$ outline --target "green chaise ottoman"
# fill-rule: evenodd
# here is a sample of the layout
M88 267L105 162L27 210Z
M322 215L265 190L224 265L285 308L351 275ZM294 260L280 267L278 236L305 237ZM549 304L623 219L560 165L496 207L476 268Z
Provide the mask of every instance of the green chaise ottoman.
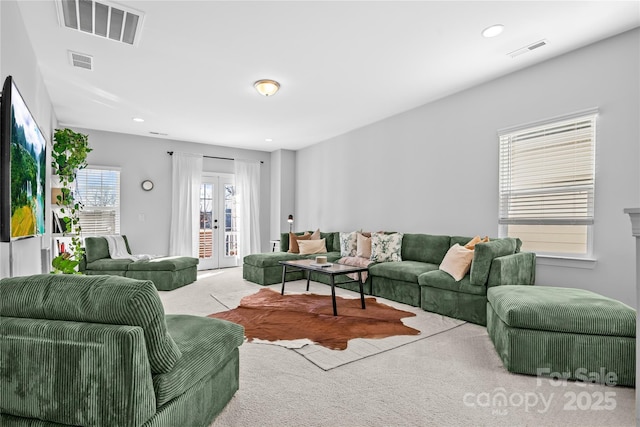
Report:
M635 386L635 357L636 313L634 309L620 302L586 290L543 286L499 286L488 289L487 320L487 330L498 354L507 370L514 373L597 382L613 385Z
M136 261L128 264L125 276L130 278L142 280L151 280L159 291L169 291L193 282L197 280L197 266L200 259L189 257L164 257L145 261Z

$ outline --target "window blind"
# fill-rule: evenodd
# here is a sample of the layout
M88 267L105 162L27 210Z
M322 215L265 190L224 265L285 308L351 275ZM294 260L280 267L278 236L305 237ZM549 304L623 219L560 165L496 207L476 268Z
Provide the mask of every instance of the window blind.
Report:
M86 168L78 171L76 182L76 197L84 206L79 215L80 223L83 235L88 236L95 235L120 234L120 171L111 169L100 169Z
M594 209L594 187L596 119L597 111L589 114L513 131L499 133L500 148L499 177L500 204L499 209L499 224L555 225L593 225Z

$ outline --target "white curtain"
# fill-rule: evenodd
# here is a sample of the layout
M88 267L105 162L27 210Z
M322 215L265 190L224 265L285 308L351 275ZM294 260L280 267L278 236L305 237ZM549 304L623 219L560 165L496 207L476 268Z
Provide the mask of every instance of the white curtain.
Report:
M198 257L199 221L200 202L199 198L202 178L203 160L202 155L174 152L172 159L172 200L169 256L183 256Z
M260 215L259 208L260 202L259 198L260 190L260 162L247 160L235 160L234 164L236 197L236 207L238 218L238 228L239 232L238 241L238 257L241 261L245 255L261 252L260 241Z

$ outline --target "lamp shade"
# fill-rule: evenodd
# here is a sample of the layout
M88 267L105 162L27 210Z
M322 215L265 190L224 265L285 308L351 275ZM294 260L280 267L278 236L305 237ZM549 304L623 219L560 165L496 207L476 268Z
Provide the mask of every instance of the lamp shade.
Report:
M254 83L254 86L258 92L262 95L267 97L272 96L280 89L280 85L277 81L266 79L262 79L264 80L259 80Z
M293 220L293 215L290 214L288 217L287 221L290 223L293 223L294 219Z

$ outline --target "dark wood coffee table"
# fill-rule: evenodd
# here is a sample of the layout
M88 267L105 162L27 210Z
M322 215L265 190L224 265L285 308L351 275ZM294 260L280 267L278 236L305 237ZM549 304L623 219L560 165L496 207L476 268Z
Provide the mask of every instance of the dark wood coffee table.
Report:
M311 272L316 272L322 274L328 275L330 279L333 307L333 315L336 316L337 312L335 292L335 276L344 275L351 273L358 273L358 280L351 280L342 283L347 283L358 282L360 293L362 309L366 309L362 281L362 272L367 271L368 267L357 267L334 263L329 266L321 267L314 265L316 260L306 259L302 260L279 261L283 268L282 275L282 287L281 294L284 295L286 274L292 272L301 270L306 272L307 283L306 290L309 291L310 276Z

